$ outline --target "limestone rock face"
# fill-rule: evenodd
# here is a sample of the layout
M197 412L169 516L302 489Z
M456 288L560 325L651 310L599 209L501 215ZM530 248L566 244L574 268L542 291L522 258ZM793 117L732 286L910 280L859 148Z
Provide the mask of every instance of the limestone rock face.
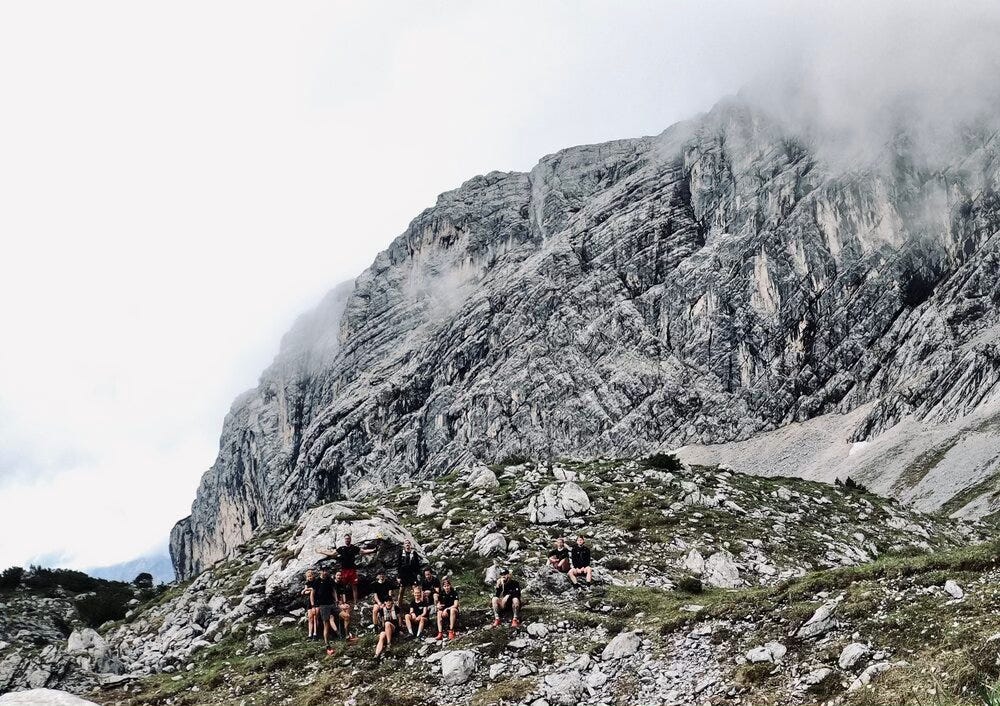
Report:
M999 156L996 141L970 136L943 168L924 169L901 142L852 169L827 164L803 142L739 99L729 99L698 119L676 125L658 136L575 147L543 158L530 173L489 173L440 196L353 282L338 288L293 327L257 387L236 399L224 423L218 458L203 478L191 511L172 531L171 553L178 577L187 578L231 553L258 529L288 523L307 507L468 465L518 455L542 457L623 457L686 445L732 442L822 416L855 414L843 436L853 442L873 440L901 423L951 424L1000 401L1000 323ZM987 475L995 454L980 469L942 484L955 494Z

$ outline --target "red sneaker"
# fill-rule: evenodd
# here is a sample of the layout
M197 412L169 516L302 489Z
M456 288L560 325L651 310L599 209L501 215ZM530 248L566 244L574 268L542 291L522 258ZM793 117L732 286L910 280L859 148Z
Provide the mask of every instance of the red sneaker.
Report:
M330 648L326 649L326 654L329 656L333 656L335 653L334 649Z
M436 640L440 641L443 640L443 636L444 637L442 632L439 632L436 637Z
M496 628L501 626L502 622L499 618L492 620L491 626L492 628Z
M519 619L515 618L511 621L511 627L514 628L518 628L520 627L520 623Z
M449 630L448 635L448 637L449 641L454 640L456 635L454 630Z

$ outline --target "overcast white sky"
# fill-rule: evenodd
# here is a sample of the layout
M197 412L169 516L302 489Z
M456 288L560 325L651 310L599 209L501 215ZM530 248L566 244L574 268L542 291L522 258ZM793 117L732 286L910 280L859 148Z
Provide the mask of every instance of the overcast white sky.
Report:
M565 146L654 133L703 109L750 80L798 61L803 50L844 29L795 2L369 2L70 2L0 3L0 425L0 567L39 559L75 567L119 562L161 546L173 522L188 513L200 475L214 460L223 417L236 393L254 385L290 322L332 286L359 273L437 194L489 169L527 170L543 155ZM849 27L864 26L866 3L854 3L836 15Z

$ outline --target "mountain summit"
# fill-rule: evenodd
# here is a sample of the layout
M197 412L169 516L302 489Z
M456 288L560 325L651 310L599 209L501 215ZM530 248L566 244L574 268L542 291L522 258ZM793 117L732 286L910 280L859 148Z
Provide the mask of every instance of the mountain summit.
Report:
M925 167L904 136L849 170L826 162L818 150L744 99L728 99L703 116L671 127L659 136L574 147L543 158L529 173L489 173L440 196L353 283L339 287L294 326L256 388L237 398L224 424L218 459L203 478L191 511L171 532L171 554L178 578L187 578L233 553L259 529L295 521L304 509L328 500L382 490L408 478L432 476L463 464L520 455L539 458L629 456L682 447L682 457L766 473L792 473L827 480L850 473L873 489L922 505L980 517L993 511L1000 445L991 432L1000 389L998 142L991 132L969 132L946 167Z

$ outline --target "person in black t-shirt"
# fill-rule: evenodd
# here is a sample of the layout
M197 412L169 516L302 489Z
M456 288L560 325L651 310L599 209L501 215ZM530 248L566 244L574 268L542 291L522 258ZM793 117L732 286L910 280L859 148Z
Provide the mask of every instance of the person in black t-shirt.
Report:
M382 607L386 600L390 598L392 593L396 587L387 578L385 570L378 572L376 580L372 586L373 601L372 612L372 627L377 627L378 623L378 612Z
M413 547L410 540L405 540L397 558L397 572L399 580L399 587L397 603L401 603L404 589L408 589L419 584L421 560L419 555Z
M434 575L433 571L430 567L426 567L423 576L420 581L421 588L425 593L429 592L435 596L440 593L441 587L441 581Z
M495 595L492 600L492 605L494 616L492 627L498 627L502 624L501 617L501 612L510 606L513 616L511 623L512 628L520 627L519 613L521 605L521 586L512 576L509 569L502 569L500 579L496 582Z
M450 580L446 577L441 583L441 589L437 596L437 619L438 629L437 640L443 640L444 622L447 620L449 626L448 631L448 640L455 640L455 630L459 613L459 597Z
M563 538L559 537L555 542L555 546L550 552L548 557L549 565L563 573L568 573L570 569L570 553Z
M394 603L393 598L390 594L378 611L377 616L381 629L375 651L375 657L380 658L383 654L391 645L394 634L398 628L399 622L398 612Z
M412 601L405 613L404 619L407 630L410 636L420 638L423 630L430 617L431 611L433 604L433 599L418 586L412 586Z
M584 576L588 585L592 583L591 553L590 548L586 546L584 537L581 535L577 537L575 545L571 548L570 555L572 567L568 572L568 576L570 580L574 585L578 585L578 576Z
M334 581L330 576L329 569L323 568L320 573L320 577L315 583L313 589L313 597L319 621L323 627L323 637L325 644L329 648L330 633L331 628L335 636L339 634L335 616L336 588Z
M365 549L353 544L351 535L347 533L344 537L344 545L332 550L316 550L321 554L331 558L335 558L340 561L344 582L351 586L352 590L353 605L357 604L358 600L357 593L358 576L357 569L359 556L374 554L375 548Z
M305 574L305 586L301 593L306 596L307 608L306 607L307 623L307 640L318 640L318 612L316 609L314 599L314 589L317 579L313 569L308 569Z

